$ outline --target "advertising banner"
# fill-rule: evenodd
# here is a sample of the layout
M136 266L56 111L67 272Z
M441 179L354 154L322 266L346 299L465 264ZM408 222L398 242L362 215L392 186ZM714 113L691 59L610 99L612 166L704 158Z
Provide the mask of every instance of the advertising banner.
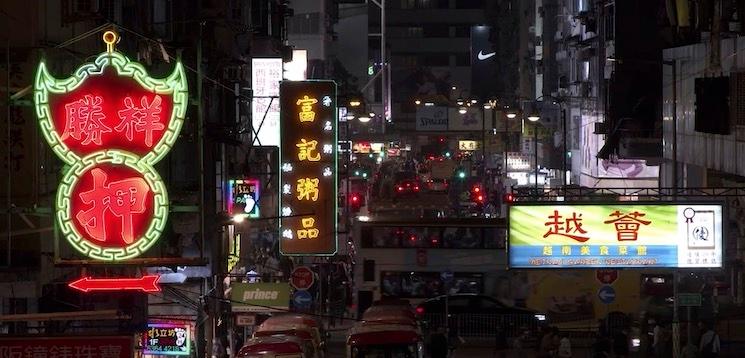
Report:
M439 106L421 106L417 108L416 117L416 131L444 131L448 130L448 108Z
M483 123L483 116L482 109L479 105L475 107L466 107L466 113L460 113L460 108L449 108L448 115L448 129L451 131L481 131L486 129ZM488 129L491 129L491 123L489 122Z
M713 268L722 267L723 229L721 204L693 204L681 203L629 204L625 203L603 204L582 203L561 205L550 204L534 205L515 205L509 208L509 263L512 268L612 268L620 267Z
M489 97L497 95L497 88L498 82L493 79L500 77L498 74L497 62L498 56L490 39L492 30L491 26L471 26L471 84L472 93L475 97L483 99Z
M285 310L289 309L290 293L290 287L288 283L232 283L231 290L232 312L273 312L279 310Z
M283 63L281 58L252 58L252 87L253 91L252 106L252 125L253 131L259 134L252 133L253 141L253 145L270 146L279 146L279 138L280 134L279 125L280 108L278 96L279 96L279 84L283 76Z
M144 348L144 354L175 356L189 356L191 352L190 326L186 324L170 323L148 323L148 329L142 334L142 345Z
M31 357L96 357L129 358L133 357L133 336L88 336L81 337L26 337L0 338L0 358Z
M337 127L336 84L330 81L300 81L296 82L284 81L280 86L281 117L280 170L280 180L282 187L280 198L280 252L284 255L334 255L337 250L336 230L337 218Z

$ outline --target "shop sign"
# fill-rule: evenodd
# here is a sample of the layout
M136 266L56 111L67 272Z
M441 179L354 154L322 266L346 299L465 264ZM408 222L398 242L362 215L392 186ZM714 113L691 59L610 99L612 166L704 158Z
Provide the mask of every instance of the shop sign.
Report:
M280 220L280 253L289 256L295 255L310 256L334 255L337 250L337 153L336 84L330 81L283 81L280 86L281 121L280 168L281 191L279 212Z
M190 326L185 324L171 323L149 323L147 330L143 333L142 338L143 354L175 356L187 356L191 354L191 347Z
M509 213L509 263L511 268L613 268L636 267L685 268L721 268L723 245L722 204L672 203L636 204L619 203L607 204L591 204L587 203L558 205L553 204L537 204L511 205Z

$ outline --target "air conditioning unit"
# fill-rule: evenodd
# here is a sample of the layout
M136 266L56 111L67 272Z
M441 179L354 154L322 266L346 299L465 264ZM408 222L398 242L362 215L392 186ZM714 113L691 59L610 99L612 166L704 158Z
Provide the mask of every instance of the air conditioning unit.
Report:
M593 134L608 135L609 133L609 127L607 123L605 122L595 122L594 125L594 129Z

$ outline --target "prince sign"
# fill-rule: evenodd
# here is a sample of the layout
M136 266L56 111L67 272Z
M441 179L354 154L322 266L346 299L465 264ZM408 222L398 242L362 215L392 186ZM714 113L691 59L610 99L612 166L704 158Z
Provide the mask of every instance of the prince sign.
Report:
M103 37L108 49L90 63L86 63L76 70L71 77L60 80L52 76L44 62L39 63L34 85L34 103L43 136L53 151L67 166L58 190L56 202L57 223L68 242L82 254L94 259L109 261L129 259L139 256L157 241L164 229L168 213L168 199L165 186L154 167L171 149L181 129L187 105L187 80L182 66L179 61L170 75L160 80L150 77L144 67L113 50L119 36L108 30Z

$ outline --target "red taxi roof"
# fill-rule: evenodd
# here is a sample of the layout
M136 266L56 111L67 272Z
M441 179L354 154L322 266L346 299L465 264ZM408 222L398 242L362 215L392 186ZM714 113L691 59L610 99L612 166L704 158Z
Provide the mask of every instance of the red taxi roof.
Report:
M284 335L297 337L304 340L309 340L314 339L310 331L305 330L289 329L284 330L268 330L258 331L254 333L255 337L267 337L275 335Z
M413 320L417 319L413 311L409 306L397 305L381 305L379 306L373 306L367 309L363 314L363 319L371 319L375 317L381 316L385 316L390 317L394 315L411 318Z
M312 327L319 327L319 322L311 316L300 314L283 314L281 315L273 316L266 319L265 322L276 323L290 323L306 325Z
M421 337L416 331L410 330L385 330L383 331L363 332L351 334L346 343L351 346L381 345L400 344L413 344L421 341Z
M303 353L302 343L298 338L290 336L273 336L269 337L261 337L249 339L239 351L237 357L245 357L252 354L264 354L268 353L283 354Z

